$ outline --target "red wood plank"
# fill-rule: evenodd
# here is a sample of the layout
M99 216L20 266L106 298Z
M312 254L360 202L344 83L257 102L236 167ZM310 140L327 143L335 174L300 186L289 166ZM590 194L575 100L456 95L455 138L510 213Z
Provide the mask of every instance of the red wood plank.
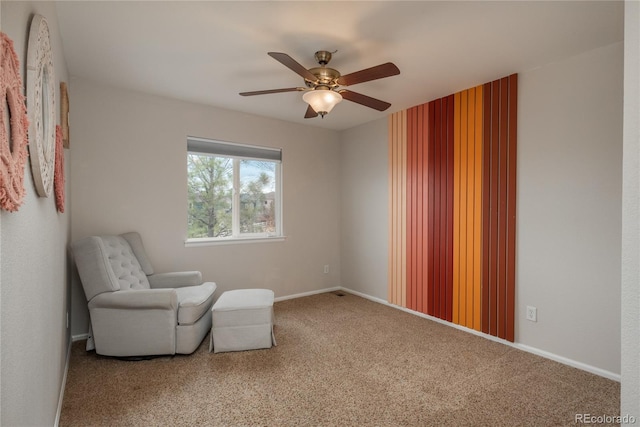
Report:
M424 223L424 228L423 237L425 245L428 249L423 259L425 267L425 282L424 286L426 291L423 295L423 312L428 313L432 313L433 301L433 270L432 259L434 252L433 241L431 237L432 230L431 223L433 206L430 200L433 192L429 182L429 175L432 168L431 164L433 160L430 147L431 143L431 135L433 131L433 124L430 118L432 107L431 102L424 105L421 116L421 120L425 125L425 130L423 138L425 170L422 176L423 185L425 189L424 197L428 206L424 213L423 219Z
M414 147L413 143L414 135L414 126L415 120L414 113L414 109L407 110L407 184L407 206L406 243L407 247L406 254L406 259L407 265L406 270L407 292L407 308L415 310L415 293L413 275L413 226L414 206L413 202L414 172Z
M447 222L445 234L446 234L446 248L447 256L446 261L445 298L441 301L444 306L446 321L452 321L453 295L453 207L454 200L453 196L454 192L453 179L454 181L453 158L453 151L454 147L453 138L454 96L450 95L447 99L447 116L445 125L446 139L446 148L447 152L446 157L447 172L446 183L446 192L447 196L446 205L446 214Z
M461 92L454 94L453 135L453 162L454 166L453 201L453 259L452 280L453 284L452 289L452 322L458 324L460 321L459 317L460 305L460 294L459 290L460 286L460 232L459 228L460 218L459 212L460 192L460 145L461 135L460 126Z
M437 265L435 278L438 296L436 303L436 307L439 318L444 319L446 313L442 310L441 301L444 296L443 289L443 278L446 273L443 265L446 255L446 241L443 236L442 230L446 220L446 205L443 201L446 189L442 189L445 181L445 165L443 164L444 134L444 121L446 118L446 102L444 97L439 100L439 116L437 121L439 129L438 130L435 149L437 166L435 188L437 193L436 198L436 203L438 211L438 222L434 224L435 238L434 246L438 247L438 254L434 261Z
M438 223L435 228L436 234L436 243L438 248L436 284L438 291L438 299L436 302L438 317L442 319L446 319L446 313L443 309L442 302L445 296L445 290L443 285L446 274L445 266L446 256L446 239L443 230L446 225L446 164L443 160L446 155L446 129L445 125L446 121L446 98L441 98L439 104L439 115L438 126L439 126L437 144L437 156L436 160L438 165L436 187L438 194L437 201L438 213Z
M424 302L425 272L426 267L423 262L423 250L425 246L423 231L424 216L427 210L423 178L425 172L425 168L423 144L423 132L424 128L422 119L423 105L417 106L417 113L416 124L417 128L415 137L416 151L416 224L415 232L416 244L416 271L417 303L416 310L420 312L425 312L426 307L423 307Z
M417 245L418 245L416 232L418 219L417 212L418 207L417 184L418 174L417 176L418 157L416 140L417 138L417 108L414 108L412 113L413 119L411 145L412 149L412 215L411 230L412 248L411 252L412 256L412 268L411 275L413 294L412 302L413 310L417 310L418 287L417 284Z
M418 141L419 135L418 131L419 121L419 112L417 106L414 110L414 133L412 141L414 161L413 172L413 209L412 228L413 250L413 270L412 274L413 278L414 296L414 309L419 311L419 305L421 301L421 293L418 274L418 267L420 260L418 257L418 248L420 245L420 237L418 233L418 224L421 219L419 214L420 202L421 202L418 184L420 183L419 167L421 159L418 149Z
M460 150L460 179L459 208L459 280L459 298L458 325L467 326L467 254L468 256L467 248L468 236L467 221L468 167L468 91L462 91L460 95L460 140L459 144Z
M431 116L433 113L433 100L425 105L422 116L422 120L425 120L427 124L425 139L425 168L424 175L426 192L425 196L428 200L429 208L425 215L424 221L426 229L425 244L429 250L425 259L425 263L427 272L426 276L427 282L425 284L427 292L424 309L424 313L429 314L433 312L433 255L434 251L433 244L433 211L434 207L432 198L433 192L430 175L431 165L433 161L431 134L433 133L434 125Z
M412 152L410 143L412 132L412 123L411 110L407 110L407 117L406 130L407 134L406 151L406 243L406 298L407 308L411 308L412 293L411 284L411 236L410 229L412 210L411 200L412 172Z

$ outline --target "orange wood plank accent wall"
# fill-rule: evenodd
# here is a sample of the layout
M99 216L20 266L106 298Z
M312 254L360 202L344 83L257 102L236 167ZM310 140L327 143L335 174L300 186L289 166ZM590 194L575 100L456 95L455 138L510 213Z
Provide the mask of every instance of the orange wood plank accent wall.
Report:
M389 302L473 329L509 340L514 341L516 179L517 79L514 75L393 114L389 119L389 215L390 219L389 272Z

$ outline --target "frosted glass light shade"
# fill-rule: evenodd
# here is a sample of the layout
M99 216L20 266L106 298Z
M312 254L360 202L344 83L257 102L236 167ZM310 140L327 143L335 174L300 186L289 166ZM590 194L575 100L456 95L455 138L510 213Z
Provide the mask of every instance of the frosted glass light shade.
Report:
M332 90L326 89L314 89L316 90L309 91L303 94L303 100L311 106L315 112L323 116L331 111L336 104L342 101L342 96L338 93Z

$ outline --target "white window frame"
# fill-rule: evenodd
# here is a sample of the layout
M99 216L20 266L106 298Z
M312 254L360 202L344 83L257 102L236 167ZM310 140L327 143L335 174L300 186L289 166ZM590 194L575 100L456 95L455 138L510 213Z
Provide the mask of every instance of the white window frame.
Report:
M246 243L275 242L286 240L283 230L282 189L282 150L275 148L235 143L188 136L187 141L187 154L206 155L233 159L232 219L232 235L227 237L185 238L185 247ZM267 161L275 163L275 198L274 202L276 211L275 220L276 232L271 234L265 233L240 233L240 160L252 160Z

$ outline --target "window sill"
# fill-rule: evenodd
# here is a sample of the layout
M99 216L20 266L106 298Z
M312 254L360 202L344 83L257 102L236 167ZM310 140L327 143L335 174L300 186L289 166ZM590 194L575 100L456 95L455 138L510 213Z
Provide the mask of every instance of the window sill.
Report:
M251 237L229 238L197 238L187 239L185 242L185 247L219 246L220 245L245 244L250 243L263 243L282 242L286 240L286 236L275 236L273 237Z

